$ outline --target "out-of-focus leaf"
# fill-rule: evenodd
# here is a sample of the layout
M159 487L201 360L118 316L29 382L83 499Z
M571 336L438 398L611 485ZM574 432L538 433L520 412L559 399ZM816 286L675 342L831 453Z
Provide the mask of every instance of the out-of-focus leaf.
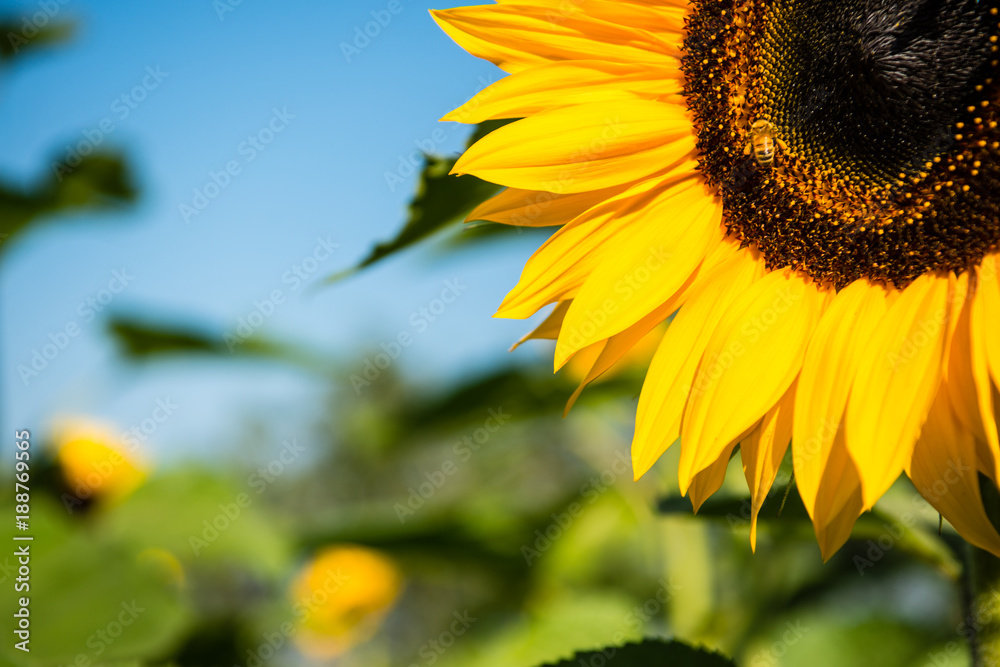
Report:
M337 507L314 517L315 525L297 526L302 546L310 550L331 543L350 543L361 544L403 557L416 556L442 559L454 565L480 566L493 575L502 577L509 594L515 596L525 593L531 566L525 558L522 547L537 540L536 532L550 528L554 515L579 499L578 488L569 493L562 495L522 516L519 523L491 526L478 522L473 528L456 508L441 507L405 514L408 500L401 497L393 509L386 505L377 509L369 506Z
M397 416L404 429L414 430L479 419L491 409L501 409L517 420L544 415L560 414L577 384L560 374L515 368L503 368L490 375L474 378L441 396L424 399L402 406ZM597 400L611 396L630 396L638 393L641 383L635 378L624 374L591 386L584 394L584 400Z
M73 36L75 25L71 22L63 22L47 23L39 28L33 21L33 17L26 16L20 19L8 16L0 19L0 64L9 65L16 59L30 52L40 48L67 41Z
M409 207L409 216L404 226L393 239L379 244L355 267L331 276L326 282L337 281L373 264L392 254L427 238L450 225L460 223L473 208L500 191L501 187L470 175L454 176L448 175L458 158L452 157L425 155L425 162L421 175L417 193ZM469 141L470 145L485 135L510 121L488 121L479 125Z
M502 119L498 120L491 120L478 124L466 143L466 147L469 147L492 132L504 126L513 122L518 119Z
M486 221L482 221L465 225L449 237L444 244L447 252L455 249L483 242L487 242L499 239L522 236L532 237L540 242L552 234L555 228L551 227L525 227L495 223Z
M87 209L98 210L119 206L134 200L138 192L132 181L128 167L121 156L109 153L95 154L80 158L79 163L74 167L55 161L49 174L42 182L28 189L20 189L0 184L0 238L4 239L21 231L40 217L72 209Z
M500 191L499 187L470 175L452 176L448 174L456 161L451 157L426 156L418 196L411 202L409 219L396 237L389 241L378 244L358 265L353 268L335 275L327 280L331 282L344 278L428 237L449 225L458 222L478 204Z
M655 640L647 640L638 644L630 644L620 647L609 647L603 650L577 654L572 658L546 667L576 667L580 665L590 665L599 664L611 667L649 667L655 665L674 667L734 667L734 663L719 654L690 646L676 641L666 642Z
M534 665L560 659L584 647L595 647L639 641L644 637L638 623L631 622L637 600L619 588L613 587L601 591L569 589L552 596L542 596L529 602L529 606L501 630L477 642L463 643L443 657L442 667L504 667ZM599 660L594 665L605 664Z
M847 616L840 610L799 609L792 613L773 619L771 628L766 629L743 653L740 663L752 667L756 665L767 665L775 667L791 667L802 665L813 667L853 667L857 665L877 665L881 667L912 667L932 665L939 667L969 665L966 648L957 651L965 661L949 661L946 652L934 652L936 642L947 639L948 629L923 626L919 628L888 618L862 618ZM959 642L955 641L951 643L955 648Z
M206 333L203 329L175 325L122 316L112 316L108 322L109 333L120 344L124 355L134 361L145 361L175 355L206 355L219 357L240 358L253 357L278 361L304 367L315 372L326 372L331 368L326 361L295 346L276 343L258 334L243 336L238 331L218 335Z
M173 354L222 354L225 350L225 345L222 340L193 329L161 324L152 324L137 320L113 316L108 325L110 332L122 347L124 353L136 361L157 356Z
M278 577L290 564L291 540L284 529L264 509L262 495L276 478L252 474L241 484L237 485L204 470L189 468L177 470L154 479L142 487L126 502L108 512L105 521L109 532L123 542L133 542L146 548L163 549L191 568L199 564L239 564L245 570Z
M934 566L949 578L957 579L961 572L961 566L954 554L944 540L922 528L910 518L905 519L877 507L870 512L863 514L855 524L851 539L860 542L890 539L893 548ZM809 525L810 519L798 493L789 493L783 509L781 505L784 496L783 489L770 495L760 510L757 520L763 523ZM697 513L698 517L725 520L730 527L749 525L751 505L750 498L719 498L713 497L704 503ZM674 497L661 499L657 508L663 514L693 513L693 508L689 498ZM886 549L878 546L879 559Z
M3 643L0 652L13 663L22 665L101 664L142 656L160 655L181 638L193 617L178 583L168 572L142 557L142 548L68 521L63 508L40 496L32 496L31 541L11 542L8 534L8 543L28 549L30 554L30 588L22 593L30 598L30 654L14 648L15 639ZM13 618L19 595L5 595L0 608L8 619ZM13 513L13 507L6 503L2 508ZM13 555L6 563L18 560Z
M739 498L714 496L703 504L697 513L698 517L728 520L731 524L742 523L749 525L751 506L750 498ZM778 511L784 496L784 488L768 496L759 513L759 521L810 521L809 516L797 493L790 493L779 515ZM658 504L658 510L664 514L673 514L677 513L692 514L694 510L689 497L670 497L661 499Z

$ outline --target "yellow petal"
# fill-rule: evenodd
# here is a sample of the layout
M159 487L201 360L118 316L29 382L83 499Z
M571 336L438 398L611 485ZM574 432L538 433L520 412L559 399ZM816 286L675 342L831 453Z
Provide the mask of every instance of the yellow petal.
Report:
M758 514L769 493L786 453L792 437L792 419L795 391L794 382L779 402L766 413L761 423L742 444L740 448L744 472L751 494L751 549L756 550L757 522Z
M621 185L616 187L582 193L561 195L548 192L509 188L481 204L470 213L466 221L482 220L504 224L520 226L539 227L564 225L588 210L625 190Z
M700 363L686 407L681 430L682 441L679 474L682 493L692 477L720 454L723 448L778 403L800 371L809 339L823 312L827 294L796 273L789 271L772 271L738 297L713 334Z
M887 295L884 289L863 279L854 282L839 292L823 316L809 344L798 383L794 418L793 459L797 486L806 509L813 517L816 499L834 441L843 418L849 394L863 354L877 325L887 311ZM835 506L834 512L838 513L840 508Z
M576 350L623 331L675 296L696 270L711 248L711 242L721 242L721 200L706 193L706 189L695 180L690 187L674 189L650 204L640 225L612 239L603 253L604 257L576 295L567 315L556 346L555 363L557 368Z
M682 32L684 25L683 20L689 8L686 0L591 0L567 2L563 0L498 0L496 4L502 4L522 6L531 5L549 8L549 16L564 17L579 13L593 19L599 19L621 25L652 31L671 41L678 41L683 38ZM552 9L557 10L558 14L552 13ZM675 33L672 35L663 35L663 33Z
M975 445L972 435L961 426L953 412L946 391L938 392L920 437L914 448L907 472L917 489L932 506L969 542L1000 557L1000 538L985 512L981 499Z
M762 274L762 264L751 258L749 250L740 250L722 263L709 275L693 287L684 306L673 319L651 363L640 395L632 451L633 467L636 479L643 475L680 435L681 420L698 364L714 330L735 299L752 285Z
M473 55L487 60L509 72L517 72L526 68L560 60L602 60L625 63L646 62L669 62L677 52L676 48L644 29L622 24L642 20L642 9L637 7L630 17L622 13L608 21L596 18L590 7L596 0L588 0L587 11L554 12L544 5L512 2L499 5L470 6L430 12L435 21L460 46Z
M737 443L734 442L723 452L717 460L693 478L689 491L690 497L695 514L699 511L704 502L720 488L724 482L732 455Z
M559 303L540 325L517 341L508 351L512 351L529 340L555 340L558 336L565 314L568 310L571 301L564 301Z
M998 479L998 463L1000 459L1000 444L997 439L991 387L982 330L977 337L973 329L973 311L977 309L980 323L982 301L974 292L970 294L970 283L968 274L964 273L957 278L949 277L953 284L953 293L949 301L949 324L945 346L945 360L943 364L943 390L948 393L952 408L962 427L971 433L977 443L978 465L980 470L994 479Z
M555 301L571 299L603 258L609 241L629 232L631 227L646 216L648 206L670 188L669 180L666 185L658 179L640 183L583 213L552 235L527 262L517 286L506 296L495 317L510 318L527 318L542 307Z
M995 386L1000 387L1000 335L996 335L1000 328L1000 267L1000 253L985 257L978 273L979 279L977 289L981 291L982 307L982 331L992 334L985 337L986 352L989 368Z
M624 331L608 338L600 353L574 393L568 401L564 411L564 417L568 414L585 387L608 371L641 341L651 334L654 329L661 324L682 305L686 291L696 279L693 275L684 287L675 296L633 325Z
M856 466L847 449L844 426L842 422L834 440L831 444L825 465L821 473L812 513L813 524L817 532L824 529L841 516L845 508L849 508L856 518L864 509L860 502L860 476Z
M628 99L656 99L682 92L683 76L678 65L657 65L646 63L627 64L596 60L592 61L561 61L530 68L511 75L488 87L462 106L445 116L442 120L471 124L493 119L523 118L546 110L580 104Z
M584 192L634 182L671 165L679 164L696 148L693 127L685 107L653 101L636 99L585 104L548 110L504 126L485 136L466 151L453 168L453 173L474 175L484 180L511 187L560 193Z
M821 525L814 522L814 529L824 562L828 561L850 537L854 525L864 510L861 493L860 480L852 487L848 501L838 514L831 517Z
M979 280L969 311L969 363L983 438L980 449L981 453L980 457L985 465L984 472L992 478L995 484L1000 484L1000 438L997 420L998 405L995 400L996 391L991 382L988 361L988 350L991 340L995 340L999 337L996 330L990 329L986 318L987 308L986 295L981 287L983 280Z
M882 319L869 341L849 398L846 416L846 444L861 477L863 502L869 510L901 473L909 457L940 383L948 315L947 304L950 281L946 278L928 275L919 278L908 286Z

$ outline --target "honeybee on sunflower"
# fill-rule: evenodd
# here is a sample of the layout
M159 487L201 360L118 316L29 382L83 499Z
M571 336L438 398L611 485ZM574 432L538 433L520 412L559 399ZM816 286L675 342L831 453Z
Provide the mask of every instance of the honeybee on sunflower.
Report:
M444 119L472 123L495 119L519 119L480 139L453 169L508 188L472 212L470 219L559 228L528 261L519 281L500 306L499 317L526 318L552 303L556 308L531 336L556 338L555 369L586 349L594 360L585 383L601 375L656 326L673 317L650 364L638 406L632 456L637 479L676 441L680 442L679 487L698 506L721 486L729 459L738 445L753 502L754 521L790 446L798 490L811 517L825 559L845 543L857 518L877 501L903 472L968 542L1000 556L1000 538L987 516L980 495L980 472L995 486L1000 478L1000 444L997 426L1000 378L1000 134L998 127L998 0L497 0L496 4L435 11L435 20L462 48L509 73Z

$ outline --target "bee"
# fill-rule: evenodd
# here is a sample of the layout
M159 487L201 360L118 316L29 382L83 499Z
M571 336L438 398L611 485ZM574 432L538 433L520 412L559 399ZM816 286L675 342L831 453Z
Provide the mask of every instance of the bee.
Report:
M758 163L762 166L770 166L773 162L776 150L776 145L780 144L780 140L776 139L776 129L774 125L765 120L758 120L751 125L750 130L750 143L745 152L748 154L752 151Z

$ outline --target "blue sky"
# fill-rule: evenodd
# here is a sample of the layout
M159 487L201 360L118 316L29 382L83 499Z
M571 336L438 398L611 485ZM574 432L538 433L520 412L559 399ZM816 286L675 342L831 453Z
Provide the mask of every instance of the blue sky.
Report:
M436 120L502 73L463 52L432 22L427 9L467 3L415 0L296 1L278 4L244 0L125 3L91 0L39 0L13 4L12 15L28 17L46 9L80 24L72 44L32 56L4 75L0 107L5 149L0 155L0 174L9 181L26 182L43 177L53 162L82 141L126 150L144 191L138 205L126 212L58 219L12 241L0 267L4 429L31 427L43 433L55 415L82 414L113 420L124 430L148 417L163 397L182 407L148 439L154 457L198 454L237 435L245 417L263 412L299 423L302 409L317 409L322 388L307 377L272 366L190 362L135 368L121 363L104 329L108 312L166 315L231 331L277 289L283 298L258 331L344 356L349 367L363 367L361 351L410 331L415 340L400 358L400 367L428 383L495 364L529 324L490 319L505 292L512 286L538 238L518 237L452 258L425 248L391 260L343 284L316 292L296 285L295 272L313 279L344 269L400 227L416 176L393 190L386 180L420 144L444 153L460 150L469 128ZM410 315L439 297L447 279L468 286L426 330L415 331ZM80 330L37 377L22 378L17 366L30 365L33 354L74 324ZM367 44L355 37L378 17L384 22ZM518 352L525 358L545 356L541 349Z

